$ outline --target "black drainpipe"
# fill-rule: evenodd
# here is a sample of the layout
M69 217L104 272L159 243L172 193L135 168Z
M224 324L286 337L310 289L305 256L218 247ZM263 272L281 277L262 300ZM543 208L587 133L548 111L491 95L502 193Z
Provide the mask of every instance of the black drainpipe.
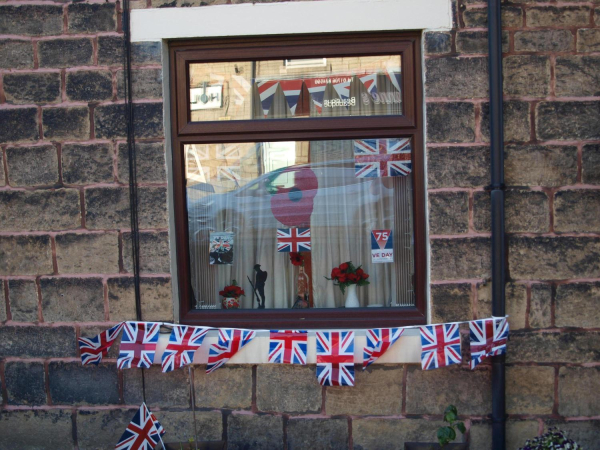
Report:
M488 34L489 56L490 126L491 154L491 231L492 283L492 316L505 316L505 285L506 275L505 268L506 254L505 245L504 186L504 148L503 125L503 87L502 64L502 32L500 0L488 0ZM505 450L505 428L506 424L505 401L505 355L492 357L492 437L494 450Z

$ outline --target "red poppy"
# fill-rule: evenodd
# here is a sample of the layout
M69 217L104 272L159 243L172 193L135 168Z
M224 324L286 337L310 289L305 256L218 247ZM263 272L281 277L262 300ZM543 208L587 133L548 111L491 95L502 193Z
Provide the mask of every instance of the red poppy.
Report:
M340 263L339 269L343 272L345 272L348 268L350 266L346 263L342 263L341 265Z
M304 261L304 257L299 253L295 252L291 252L290 255L290 260L293 266L299 266L303 265Z
M369 279L369 274L365 273L363 273L362 276L362 277L365 281L368 277Z
M337 278L342 274L339 268L333 268L331 274L331 278Z
M341 274L340 276L339 274L338 281L341 283L343 283L347 281L347 277L346 274Z
M362 276L364 272L362 268L360 268L356 270L356 274L362 277Z

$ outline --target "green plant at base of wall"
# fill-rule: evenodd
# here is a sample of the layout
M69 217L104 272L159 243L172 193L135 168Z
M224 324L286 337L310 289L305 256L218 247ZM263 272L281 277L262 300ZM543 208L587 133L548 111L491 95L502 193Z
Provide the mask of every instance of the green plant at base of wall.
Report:
M445 410L443 420L450 425L441 427L438 429L437 434L438 441L441 447L443 447L452 441L457 438L455 427L463 434L467 431L463 422L457 422L458 416L457 408L453 405L449 405Z

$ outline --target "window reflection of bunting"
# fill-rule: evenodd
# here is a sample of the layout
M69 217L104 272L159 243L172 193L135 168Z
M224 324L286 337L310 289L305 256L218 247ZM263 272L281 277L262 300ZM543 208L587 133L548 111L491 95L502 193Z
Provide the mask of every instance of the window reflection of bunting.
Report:
M294 115L298 102L302 88L303 80L299 79L294 80L284 80L280 81L280 85L284 94L287 103L291 111L292 115Z
M241 181L240 170L240 166L219 166L217 169L217 180L220 181L230 180L236 182Z
M375 177L404 176L408 175L412 170L411 155L412 150L410 137L401 139L382 139L354 140L355 170L355 176L358 178Z
M273 102L274 96L277 90L278 85L280 81L274 80L268 81L261 81L257 83L260 100L265 117L266 117Z
M238 145L234 144L228 144L230 145L223 144L219 144L216 148L216 159L221 160L240 160L240 153Z

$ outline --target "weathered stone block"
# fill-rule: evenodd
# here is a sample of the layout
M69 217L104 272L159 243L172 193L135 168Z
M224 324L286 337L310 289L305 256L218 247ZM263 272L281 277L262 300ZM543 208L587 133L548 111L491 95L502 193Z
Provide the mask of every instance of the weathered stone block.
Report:
M596 96L600 95L600 57L594 56L564 56L557 57L555 73L556 79L556 96Z
M460 58L452 57L445 58L435 58L426 60L426 78L425 87L427 97L475 98L488 96L488 74L487 70L488 62L487 58L481 57ZM453 73L452 77L448 77L448 73Z
M550 64L548 56L532 55L505 56L502 61L503 67L503 84L505 95L523 96L544 97L548 95L550 82Z
M595 101L585 101L583 102L540 102L536 108L536 127L538 138L545 140L600 139L600 103Z
M66 78L66 92L69 99L76 101L98 101L111 99L113 94L112 79L112 74L107 71L92 71L84 70L75 72L68 72ZM74 4L73 6L104 6L95 4Z
M526 22L527 27L567 27L584 26L590 24L590 11L588 6L572 6L564 7L546 6L536 7L528 8Z
M0 327L0 353L5 357L16 356L22 358L42 358L65 357L77 357L76 349L77 345L74 328L64 326L58 327L36 326L5 326Z
M173 321L173 314L172 295L170 278L166 277L154 278L142 278L140 284L140 290L143 316L144 320ZM131 320L135 318L135 299L133 278L129 278L122 277L108 280L108 292L110 317L112 321Z
M0 296L0 322L5 322L8 318L8 314L7 307L8 299L6 295L5 286L7 285L8 281L1 280L0 283L0 289L2 289ZM0 401L3 401L1 394L0 396ZM1 383L1 377L0 380Z
M559 414L563 416L597 416L600 412L600 368L596 367L560 367L559 373L558 396L559 394L558 409Z
M4 186L6 185L6 181L4 173L4 164L3 160L0 160L0 186Z
M472 371L466 368L460 368L456 366L439 371L440 370L422 371L421 367L409 366L408 373L406 395L406 411L410 414L441 414L446 405L453 404L461 414L468 414L480 415L489 414L491 410L491 373L484 370L478 370Z
M136 413L136 410L123 410L97 410L93 411L77 410L77 437L79 448L86 449L108 449L114 447L115 443L118 442L124 431ZM158 420L163 424L161 416ZM169 434L173 431L169 427Z
M508 321L509 321L510 330L522 329L526 327L527 304L527 290L525 285L514 283L507 283L505 287L506 295L506 314L509 315ZM492 316L492 304L491 283L486 282L477 285L478 305L478 319L488 318Z
M555 193L554 204L554 229L558 232L577 232L581 233L590 232L600 232L600 223L599 219L600 203L600 191L596 190L588 190L579 189L571 190L559 191Z
M316 379L316 370L314 366L305 366L265 364L257 366L257 378L256 393L258 410L270 412L297 413L317 413L321 412L322 396L322 388Z
M197 430L199 441L219 441L222 439L223 427L223 419L220 411L195 412L196 426L194 429L194 413L191 411L168 411L162 410L155 414L163 427L169 432L167 442L187 442L191 439L194 439L194 431Z
M459 31L456 36L456 46L457 52L467 54L488 54L488 35L487 31ZM503 51L509 51L509 35L507 31L502 32L501 41Z
M151 368L144 371L146 390L146 402L151 411L154 406L161 407L191 407L190 398L190 391L188 370L175 370L167 373L163 373L160 365L155 365ZM123 392L125 404L140 404L144 401L142 395L142 374L140 370L123 370L124 378Z
M352 423L352 431L354 450L366 450L370 449L387 450L391 450L404 449L405 442L437 442L436 436L437 430L444 423L441 421L422 419L414 419L410 418L400 419L375 419L367 418L365 419L355 419ZM436 414L441 414L441 412L436 411Z
M469 196L468 192L431 192L429 195L429 212L430 234L436 235L443 234L458 234L468 232L469 222Z
M522 146L510 145L506 147L505 162L506 184L512 186L536 186L553 187L574 184L577 178L577 149L573 146Z
M0 68L5 69L20 69L33 68L34 64L33 55L33 47L31 41L24 41L14 40L0 40Z
M505 196L505 211L506 231L511 233L520 232L533 232L541 233L549 231L550 217L547 194L542 191L516 190L511 189L506 191ZM474 203L473 207L474 221L474 229L478 231L490 231L491 223L490 196L489 192L479 191L474 193Z
M508 420L506 423L506 449L517 449L522 447L528 439L534 439L538 434L539 425L537 420ZM492 427L490 422L473 421L470 428L470 448L480 450L492 450L493 439L492 436Z
M102 280L98 278L42 278L40 282L41 288L41 300L43 317L46 322L70 322L74 321L89 322L95 322L104 320L104 297Z
M262 415L240 415L232 414L227 417L228 437L227 448L235 450L246 450L272 448L272 449L284 447L283 426L283 422L282 417L278 416ZM260 429L260 434L255 431Z
M600 276L600 239L583 237L560 237L556 238L542 237L510 237L509 242L509 267L512 278L523 280L531 279L536 280L553 280L577 278L596 278Z
M531 293L529 317L529 325L533 328L549 328L551 325L551 313L552 291L552 287L547 284L533 284L531 287Z
M554 426L566 432L569 438L574 440L580 447L588 449L595 449L598 443L598 436L600 436L600 420L579 421L568 421L544 420L546 427L544 432L548 431L548 427Z
M403 369L395 364L394 366L380 366L376 368L370 368L365 371L359 369L355 370L356 384L350 391L347 387L328 387L325 398L326 402L325 408L327 415L400 415L402 406L402 389ZM381 389L381 386L386 386L386 389Z
M489 147L441 147L439 148L429 148L427 153L428 165L428 187L433 189L451 187L475 187L489 185L490 152ZM461 164L456 165L456 161L461 161Z
M7 231L61 230L78 228L81 224L79 192L73 189L59 189L55 190L15 191L0 191L0 202L5 206L0 211L0 229Z
M471 285L466 283L460 284L433 284L430 286L431 294L431 305L432 323L437 323L473 319Z
M132 63L136 65L155 64L161 64L161 52L162 50L160 42L137 42L132 45Z
M596 328L600 327L600 283L596 282L590 283L582 283L564 284L558 285L556 289L555 321L556 327L569 327Z
M70 108L54 108L44 109L42 113L44 139L88 139L90 136L90 126L89 111L87 107L72 107Z
M107 229L130 228L129 201L129 193L128 189L123 187L109 188L102 187L100 188L91 188L85 190L86 226L91 229Z
M531 136L530 130L531 126L529 107L529 103L517 101L506 101L503 106L504 124L504 137L506 142L525 142L530 140ZM481 133L483 142L489 142L490 138L489 119L490 121L489 110L489 103L484 103L481 107Z
M122 67L124 55L123 51L124 47L124 40L122 36L98 36L98 63L101 65L118 66Z
M522 332L512 332L507 355L507 362L570 363L587 363L600 361L600 332L588 332L582 333L565 331L558 333L546 332L532 333Z
M83 38L72 38L70 39L57 39L37 42L38 47L39 67L46 67L69 68L71 67L93 65L93 48L91 39Z
M348 421L345 419L291 419L287 425L287 447L289 450L302 449L323 450L327 449L336 450L344 450L348 449Z
M119 250L118 235L115 231L114 233L72 234L65 234L56 236L56 255L59 273L119 273Z
M586 184L600 184L600 144L587 144L583 146L582 161L582 181Z
M68 31L74 33L91 33L107 31L116 31L116 12L115 3L94 4L80 3L76 3L68 6Z
M143 273L168 273L170 270L170 258L168 232L144 232L139 234L140 242L140 271ZM123 233L123 249L122 249L124 269L128 272L133 273L131 233Z
M555 370L553 367L533 366L510 366L506 368L506 406L508 414L552 414L554 402L554 384Z
M57 149L52 145L44 145L33 147L17 147L7 148L6 152L8 167L8 175L9 181L12 186L30 186L53 185L59 182Z
M110 139L126 137L126 124L124 120L125 109L123 104L102 105L95 109L95 131L96 137ZM134 124L136 137L141 138L154 138L163 136L162 121L162 103L142 103L134 105Z
M37 410L0 411L0 433L3 437L0 441L0 449L4 450L25 449L43 449L50 448L61 449L72 448L74 444L72 436L72 415L70 410L62 410L55 409L47 411Z
M44 367L43 363L35 362L31 363L27 362L7 362L5 368L5 379L8 396L8 404L13 405L46 405L45 378Z
M486 278L490 276L490 266L491 262L490 245L488 238L466 238L464 239L435 239L431 240L431 264L432 280L446 280L461 279Z
M463 12L463 19L467 27L480 28L487 28L487 8L471 8L473 9L468 9ZM503 28L521 27L523 24L523 11L520 7L507 6L503 6L501 12Z
M62 159L63 181L68 184L86 184L108 182L114 181L113 164L113 157L114 153L111 144L65 144L62 149Z
M577 52L595 52L600 50L600 29L578 29L577 32Z
M11 142L34 141L39 139L39 135L37 113L37 108L20 108L16 109L6 109L0 110L0 121L3 125L0 129L0 142L7 143Z
M136 69L131 72L132 88L132 95L134 99L158 98L162 98L163 94L162 89L162 69ZM117 84L118 88L117 92L119 98L125 98L123 71L119 71L117 74Z
M475 117L474 106L472 103L460 102L445 102L441 103L427 103L427 134L429 142L473 142L475 137Z
M573 50L574 46L574 38L570 30L536 30L534 31L517 31L514 35L514 48L516 51L539 52L560 52Z
M165 151L163 143L135 143L137 178L138 183L166 183L166 174ZM118 148L118 179L123 183L129 183L129 153L127 144L121 144Z
M425 35L425 54L440 54L449 53L451 50L452 41L452 37L451 33L447 32L426 32Z
M11 35L46 36L61 34L63 27L63 11L61 6L57 5L4 5L0 7L0 34Z
M14 279L7 281L8 285L10 306L12 318L13 321L30 322L34 322L38 320L38 296L37 287L35 281L31 280Z
M0 275L35 275L53 273L51 244L49 236L0 236Z
M64 404L73 405L102 405L119 403L118 378L116 364L104 363L83 366L78 362L49 362L49 386L52 403L58 405Z
M207 375L204 366L198 366L194 367L194 387L197 407L208 408L250 409L252 400L252 367L248 365L238 366L226 365Z
M5 74L3 79L6 102L13 104L52 103L60 101L60 75L57 71L56 73L9 73Z

